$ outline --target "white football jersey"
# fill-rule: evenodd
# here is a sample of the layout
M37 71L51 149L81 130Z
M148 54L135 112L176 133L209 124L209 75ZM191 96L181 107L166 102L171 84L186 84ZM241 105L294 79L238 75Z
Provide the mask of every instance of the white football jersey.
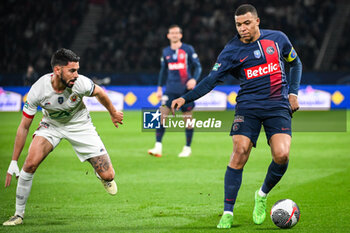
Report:
M89 119L89 113L83 101L83 96L91 96L94 90L94 83L88 78L82 75L79 75L72 88L67 88L61 93L57 93L53 88L51 83L52 73L43 76L34 83L27 96L27 100L24 105L23 110L23 114L31 119L36 114L38 106L42 107L43 117L43 121L57 125L69 123L69 124L80 123Z

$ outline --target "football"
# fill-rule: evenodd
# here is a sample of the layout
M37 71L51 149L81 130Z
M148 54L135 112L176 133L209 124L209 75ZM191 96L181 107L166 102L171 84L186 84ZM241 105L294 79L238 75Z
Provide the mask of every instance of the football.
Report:
M272 206L270 214L272 220L275 225L281 228L290 228L296 225L298 222L300 218L300 210L296 203L293 201L289 199L285 199L277 201L273 206Z

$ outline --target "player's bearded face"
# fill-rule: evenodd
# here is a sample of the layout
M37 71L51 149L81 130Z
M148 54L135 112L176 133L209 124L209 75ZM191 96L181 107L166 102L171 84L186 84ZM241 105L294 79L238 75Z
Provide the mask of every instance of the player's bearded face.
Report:
M62 67L60 74L60 78L62 83L67 87L72 88L74 84L75 81L77 80L78 76L79 63L77 62L69 62L67 66Z
M243 15L235 16L236 28L240 36L242 41L245 43L250 43L258 39L259 35L259 27L260 19L256 16L254 15L250 12L247 13Z

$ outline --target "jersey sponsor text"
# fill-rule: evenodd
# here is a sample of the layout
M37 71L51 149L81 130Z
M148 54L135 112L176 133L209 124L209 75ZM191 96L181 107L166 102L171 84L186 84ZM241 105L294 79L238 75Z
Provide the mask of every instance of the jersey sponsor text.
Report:
M247 79L251 79L256 78L277 72L281 71L278 63L274 63L270 62L272 63L266 64L268 63L244 69Z

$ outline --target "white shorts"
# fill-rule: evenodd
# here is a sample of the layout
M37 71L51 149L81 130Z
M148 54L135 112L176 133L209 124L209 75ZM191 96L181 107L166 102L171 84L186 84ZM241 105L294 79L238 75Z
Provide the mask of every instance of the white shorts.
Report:
M73 148L81 162L83 162L88 159L94 157L107 154L107 151L103 143L95 129L94 125L92 123L90 119L83 124L74 124L59 126L53 125L44 121L41 121L38 129L34 132L33 136L41 136L48 140L52 145L54 149L62 139L67 139L73 147Z

